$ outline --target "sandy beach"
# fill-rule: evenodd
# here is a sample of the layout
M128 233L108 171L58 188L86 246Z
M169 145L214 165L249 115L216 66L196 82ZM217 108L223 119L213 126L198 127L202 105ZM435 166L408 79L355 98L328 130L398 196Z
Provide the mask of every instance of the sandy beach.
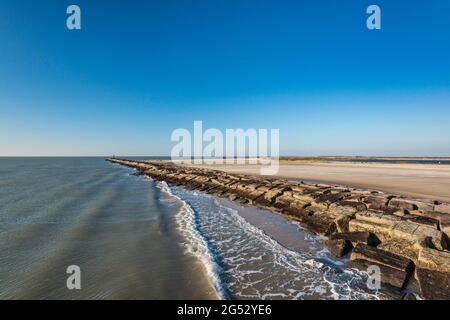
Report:
M399 163L364 163L346 162L296 161L281 160L278 174L273 177L344 185L378 190L411 197L432 199L450 202L450 165ZM226 171L232 173L260 175L260 165L241 164L217 165L204 164L195 166Z

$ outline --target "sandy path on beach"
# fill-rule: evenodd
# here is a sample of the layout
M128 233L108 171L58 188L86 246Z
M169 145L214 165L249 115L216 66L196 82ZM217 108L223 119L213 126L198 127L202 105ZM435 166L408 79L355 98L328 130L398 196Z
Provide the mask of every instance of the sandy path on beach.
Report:
M287 161L281 161L278 174L274 177L317 182L331 183L378 190L406 196L432 199L450 202L450 165L412 164L378 163L325 162ZM261 166L257 165L242 164L226 165L213 165L203 164L198 166L211 169L222 170L233 173L259 175Z

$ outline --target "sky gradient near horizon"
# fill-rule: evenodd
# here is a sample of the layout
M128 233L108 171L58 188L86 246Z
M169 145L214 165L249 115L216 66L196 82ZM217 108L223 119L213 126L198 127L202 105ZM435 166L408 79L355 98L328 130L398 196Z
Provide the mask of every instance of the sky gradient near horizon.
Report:
M445 0L377 1L353 0L332 1L270 0L161 0L157 1L79 0L0 1L0 156L87 155L169 155L172 145L170 134L177 128L193 129L193 120L202 120L205 128L280 128L281 155L343 155L450 156L450 2ZM371 31L366 28L366 7L377 3L382 9L382 31ZM82 15L82 31L69 31L66 27L66 7L71 4L80 5Z

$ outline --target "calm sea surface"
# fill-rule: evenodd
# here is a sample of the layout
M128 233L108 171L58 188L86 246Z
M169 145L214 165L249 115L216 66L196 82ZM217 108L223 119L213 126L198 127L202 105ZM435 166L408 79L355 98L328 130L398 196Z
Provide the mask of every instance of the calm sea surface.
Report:
M450 164L450 160L444 159L441 160L437 159L352 159L348 160L336 160L339 161L343 162L372 163L394 163L415 164L438 164L446 165Z
M365 287L365 274L344 268L346 261L334 259L320 243L320 238L306 233L298 226L277 215L252 208L239 206L220 199L131 175L132 170L105 161L101 158L0 158L0 299L213 299L217 298L314 299L372 299L380 296ZM66 268L71 265L78 265L81 271L81 290L68 290Z
M130 298L212 298L216 294L203 273L203 265L193 256L185 253L174 217L180 208L179 204L161 204L158 199L158 191L152 182L139 177L130 176L130 170L107 162L100 158L0 158L0 298L56 298ZM78 265L81 270L81 290L68 290L66 286L66 268L70 265Z

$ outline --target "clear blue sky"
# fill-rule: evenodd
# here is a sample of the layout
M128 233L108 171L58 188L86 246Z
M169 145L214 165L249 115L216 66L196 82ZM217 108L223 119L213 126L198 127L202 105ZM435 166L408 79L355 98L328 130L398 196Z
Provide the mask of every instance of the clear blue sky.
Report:
M176 128L192 128L194 120L202 120L206 128L280 128L282 155L411 155L450 156L450 2L446 0L375 1L355 0L328 1L214 0L161 0L157 1L65 0L5 0L0 2L0 155L168 155L171 149L170 134ZM366 7L376 3L382 8L382 31L369 31L366 27ZM69 31L66 27L66 9L69 4L79 4L82 12L82 31Z

